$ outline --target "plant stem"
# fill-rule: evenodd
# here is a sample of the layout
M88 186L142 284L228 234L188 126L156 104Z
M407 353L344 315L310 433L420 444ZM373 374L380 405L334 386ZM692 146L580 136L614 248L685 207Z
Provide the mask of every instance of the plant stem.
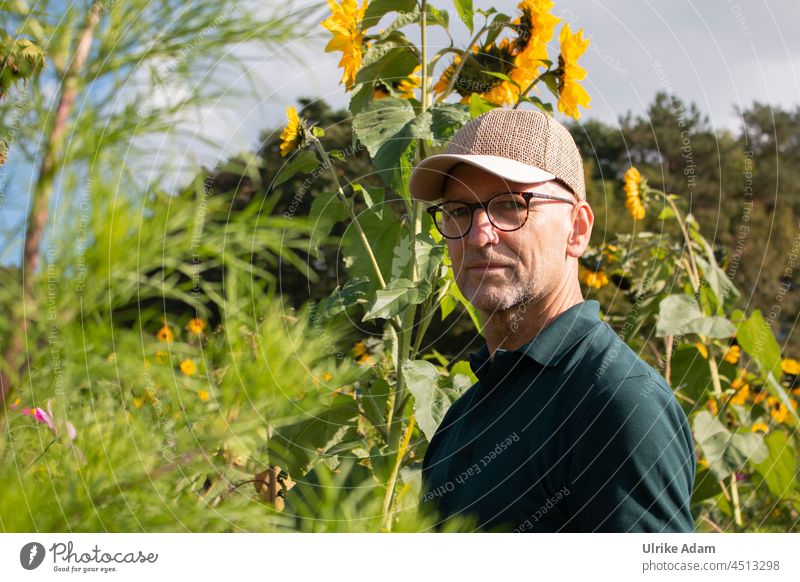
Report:
M551 72L550 67L546 71L535 78L519 96L515 104L512 109L517 109L521 103L523 98L527 96L527 95L536 84L547 74Z
M732 502L734 507L734 514L735 522L737 526L742 527L743 523L740 504L738 489L737 476L735 470L731 477L731 482L730 482Z
M691 239L688 233L688 230L674 201L666 193L653 189L649 189L653 192L662 197L670 206L675 216L683 235L689 255L690 269L687 269L692 287L695 293L699 293L700 283L700 277L691 243Z
M391 513L390 513L395 485L403 459L405 456L413 431L415 423L415 418L412 414L408 425L403 436L401 444L398 450L395 462L387 487L384 497L382 511L382 516L381 531L387 532L391 531Z
M452 91L458 77L458 76L469 58L471 58L470 52L472 46L476 43L478 39L486 30L485 24L474 36L470 41L467 47L467 49L462 52L462 57L459 63L454 70L449 81L444 93L440 96L439 101L446 99Z
M81 83L81 77L104 6L102 2L94 2L90 8L76 44L75 51L61 82L54 122L43 148L43 154L27 220L22 259L23 316L12 316L8 327L12 330L6 351L3 355L4 369L0 370L0 408L5 408L5 403L13 387L12 378L21 372L18 364L30 319L24 312L36 313L33 283L39 260L39 251L49 210L56 174L62 161L64 141Z
M350 200L346 197L327 152L317 137L310 132L306 132L315 144L323 159L323 164L333 177L337 189L337 193L347 210L351 220L358 233L369 259L381 289L385 288L386 284L372 248L361 226L356 217Z

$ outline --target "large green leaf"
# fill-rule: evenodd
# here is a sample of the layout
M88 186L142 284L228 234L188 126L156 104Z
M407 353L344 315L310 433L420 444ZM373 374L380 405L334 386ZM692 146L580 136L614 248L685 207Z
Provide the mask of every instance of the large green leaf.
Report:
M429 442L433 437L438 426L452 403L448 395L438 387L438 372L435 366L429 362L422 360L407 360L403 362L402 370L407 388L414 397L414 410L417 423Z
M304 150L293 158L290 162L283 167L273 182L272 186L275 187L287 181L298 173L309 173L316 169L319 165L319 161L315 153L310 150Z
M312 253L319 256L319 247L329 235L332 228L336 223L345 220L348 216L348 212L344 204L336 193L330 192L324 192L317 195L313 200L309 216L312 227L310 239L310 248Z
M429 110L431 114L431 130L434 140L434 145L441 145L449 141L455 132L465 125L470 119L470 109L466 106L455 104L442 104L431 107Z
M696 504L721 493L719 481L710 470L700 468L697 472L694 486L691 498L691 503Z
M417 117L408 99L386 98L374 102L354 117L353 128L357 137L367 148L377 169L386 183L399 192L403 191L406 174L411 170L411 163L406 154L414 147L413 141L418 138L431 139L431 114L427 112ZM403 159L407 167L403 167Z
M327 408L298 422L276 429L270 439L268 447L271 464L276 464L287 468L291 474L302 474L307 472L326 450L342 442L350 429L355 426L358 410L356 401L348 395L334 394L333 404Z
M384 280L391 280L391 267L394 249L397 241L401 225L389 208L382 209L379 204L360 213L356 218L373 250ZM349 223L342 239L342 252L345 264L351 277L363 277L371 281L373 290L379 287L372 265L366 255L363 243L354 225Z
M356 82L361 84L370 83L379 79L389 82L398 81L410 75L419 64L419 58L414 48L405 40L388 40L370 47L365 55L363 66L356 75Z
M754 310L750 317L739 324L736 332L737 342L741 347L758 365L763 374L771 373L776 379L781 377L781 355L780 348L772 330L763 317L760 310Z
M709 468L718 479L724 479L744 467L746 462L759 463L763 462L768 456L768 450L761 435L750 432L741 432L731 433L715 416L704 410L696 414L693 424L693 429L696 440L703 451L709 464Z
M767 435L764 440L769 452L768 458L760 463L754 463L755 470L762 476L770 491L776 498L790 498L797 486L796 474L797 470L797 461L794 449L791 442L783 431L776 431Z
M730 320L721 316L709 317L704 315L694 297L687 295L671 295L660 302L659 314L656 326L656 333L658 337L681 335L689 333L715 338L725 338L732 337L736 332L736 328Z
M390 12L395 11L402 13L413 11L418 8L416 0L372 0L369 4L363 18L363 24L364 28L368 28L377 25L383 16Z
M359 303L366 303L366 299L371 287L369 280L365 277L353 277L346 282L344 286L338 287L332 292L330 296L320 301L317 307L316 314L319 322L323 323L342 313L347 313Z
M455 7L458 14L461 19L466 25L471 35L473 32L474 13L472 0L454 0Z
M681 393L693 400L694 404L689 403L681 399L680 401L687 412L703 404L708 389L711 385L712 381L708 362L694 344L682 344L676 348L671 358L670 381L673 390Z
M401 278L392 280L384 289L377 291L374 299L364 316L362 321L367 321L378 318L388 319L400 313L408 306L422 303L430 292L430 287L424 280L414 284L410 279Z

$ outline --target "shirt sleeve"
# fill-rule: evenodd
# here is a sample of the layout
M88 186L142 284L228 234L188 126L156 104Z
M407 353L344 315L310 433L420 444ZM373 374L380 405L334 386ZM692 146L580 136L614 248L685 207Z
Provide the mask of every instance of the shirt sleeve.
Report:
M605 386L590 400L573 429L578 436L568 457L566 483L569 493L564 499L569 515L565 530L584 532L691 532L695 528L689 505L695 477L696 463L693 442L687 419L665 382L654 374L624 379L615 386Z

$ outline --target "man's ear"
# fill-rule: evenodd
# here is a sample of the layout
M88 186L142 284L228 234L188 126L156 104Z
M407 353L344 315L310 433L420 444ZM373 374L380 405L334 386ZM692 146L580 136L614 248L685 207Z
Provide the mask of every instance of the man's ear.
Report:
M594 220L594 216L591 208L586 201L580 201L573 207L572 214L572 229L568 238L566 251L568 256L576 258L581 257L589 243Z

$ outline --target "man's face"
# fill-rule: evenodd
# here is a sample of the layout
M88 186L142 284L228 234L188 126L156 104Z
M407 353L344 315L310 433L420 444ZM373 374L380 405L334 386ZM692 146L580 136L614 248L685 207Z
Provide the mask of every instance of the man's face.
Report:
M456 282L463 295L477 308L485 312L505 310L517 305L540 301L553 293L566 283L568 272L567 242L572 229L572 205L560 202L532 198L527 222L519 230L508 232L496 229L489 221L484 211L479 209L475 212L471 229L464 238L447 240ZM460 164L449 173L443 197L445 201L483 202L500 192L537 192L575 200L574 195L566 188L554 181L530 184L510 182L470 165Z

